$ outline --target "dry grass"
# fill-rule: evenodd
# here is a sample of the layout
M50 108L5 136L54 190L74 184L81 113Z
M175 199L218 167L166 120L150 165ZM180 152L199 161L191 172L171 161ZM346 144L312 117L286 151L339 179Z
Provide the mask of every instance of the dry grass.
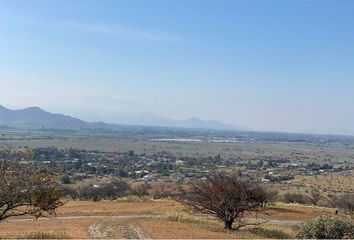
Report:
M259 214L258 217L263 218L267 218L281 220L292 220L296 221L303 220L323 215L332 215L335 213L335 209L320 207L311 206L307 206L296 204L289 204L277 203L269 207L267 211L266 210L267 215Z
M281 193L288 192L299 192L307 194L311 193L311 191L315 190L319 190L323 196L327 196L329 193L333 194L354 193L354 170L342 172L332 173L324 173L326 174L307 176L297 175L294 180L290 181L287 183L276 184L272 187L280 191Z
M152 214L156 215L158 214L162 214L167 211L175 209L175 207L180 205L178 203L170 200L157 200L153 201L141 201L137 202L125 201L103 201L99 202L85 201L70 201L63 207L58 210L58 216L74 216L97 215L113 216L124 215L137 215Z
M280 225L268 224L261 225L262 229L250 230L252 228L247 228L239 232L225 231L221 222L205 216L192 215L186 214L183 210L183 206L176 202L171 200L159 200L157 201L123 202L113 201L94 202L88 201L70 201L63 207L59 211L59 219L41 219L37 221L16 219L0 223L0 238L18 238L36 233L56 233L60 232L67 234L68 238L87 238L91 237L89 230L93 226L100 231L107 231L103 235L108 237L121 238L131 237L132 233L137 234L141 234L154 238L267 238L277 236L286 236L281 233L292 235L292 229L290 225ZM280 220L302 220L316 217L324 214L333 215L335 209L312 207L306 207L298 205L288 204L276 204L267 211L271 214L269 219ZM267 216L257 215L262 218Z
M183 222L175 222L155 220L146 220L144 221L139 221L138 224L143 231L152 238L163 239L172 239L176 238L185 239L220 239L249 238L255 238L256 236L246 231L241 231L237 232L224 230L221 228L217 231L207 229L196 224L192 224Z
M34 232L18 236L18 238L23 239L68 239L70 238L68 234L67 233L62 231L50 232L44 232L40 231L42 232Z
M92 219L68 220L56 220L52 219L50 220L28 221L24 222L20 221L16 222L4 222L0 224L0 238L20 238L24 236L30 236L31 234L43 232L48 233L63 232L67 234L69 238L88 238L88 226L95 223L96 220Z
M281 230L276 229L272 228L260 227L256 227L248 229L249 232L254 234L259 237L265 238L278 239L289 239L293 236L290 234L288 234Z

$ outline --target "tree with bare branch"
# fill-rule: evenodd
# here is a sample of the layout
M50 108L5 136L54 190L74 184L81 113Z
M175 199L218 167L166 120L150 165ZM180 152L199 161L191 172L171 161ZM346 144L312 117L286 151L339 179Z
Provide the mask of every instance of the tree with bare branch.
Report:
M30 215L38 218L46 214L52 215L56 213L56 209L64 204L60 199L62 195L62 192L59 179L53 175L50 171L31 164L22 165L19 161L12 160L10 161L6 161L0 162L0 221L1 221L10 217L19 216Z
M248 212L255 211L260 211L262 206L267 199L267 194L264 188L257 183L247 180L240 180L237 176L217 175L205 180L199 180L191 182L189 184L188 190L184 193L179 201L188 206L193 210L202 213L213 215L224 223L225 229L231 230L235 221L237 221L235 228L237 230L248 224L241 221L242 217Z

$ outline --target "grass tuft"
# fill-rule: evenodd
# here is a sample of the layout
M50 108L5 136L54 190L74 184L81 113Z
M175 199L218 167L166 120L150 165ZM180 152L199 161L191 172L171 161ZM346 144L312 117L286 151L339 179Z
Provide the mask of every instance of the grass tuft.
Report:
M270 229L259 227L254 228L248 229L249 232L253 234L258 236L258 237L274 239L290 239L292 238L290 235L279 230L274 229Z
M200 223L203 221L199 218L188 214L177 212L170 212L165 215L159 217L160 220L167 221L175 222L190 223Z
M132 195L128 195L128 196L120 198L117 199L118 202L138 202L151 201L152 199L151 197L147 196L142 196Z
M51 232L47 232L41 231L39 232L34 232L25 234L18 237L20 239L70 239L69 235L65 232L59 231Z
M220 223L212 219L209 219L205 217L198 216L194 216L186 213L176 212L170 212L165 215L159 217L159 220L162 221L178 222L183 223L194 224L209 230L218 232L223 230L223 229L220 224Z

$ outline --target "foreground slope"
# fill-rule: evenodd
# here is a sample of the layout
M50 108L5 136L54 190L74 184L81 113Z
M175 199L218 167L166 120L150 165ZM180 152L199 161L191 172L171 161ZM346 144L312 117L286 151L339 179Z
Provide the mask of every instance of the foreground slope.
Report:
M267 217L269 218L268 222L261 225L263 230L261 232L257 231L255 227L251 227L238 232L234 231L225 231L221 223L211 218L200 215L188 215L180 204L171 200L148 200L146 201L104 201L100 202L80 201L70 201L65 205L59 209L57 218L42 218L37 221L29 218L14 218L0 224L0 238L13 238L46 235L69 238L99 238L103 239L116 238L152 239L171 238L185 239L198 238L212 239L229 238L270 238L271 234L279 234L276 236L291 236L292 232L292 226L300 221L324 215L330 216L334 214L335 209L295 205L278 204L271 206L269 211L270 216L249 216L247 220L254 221L260 221ZM341 214L341 217L350 217L345 215Z

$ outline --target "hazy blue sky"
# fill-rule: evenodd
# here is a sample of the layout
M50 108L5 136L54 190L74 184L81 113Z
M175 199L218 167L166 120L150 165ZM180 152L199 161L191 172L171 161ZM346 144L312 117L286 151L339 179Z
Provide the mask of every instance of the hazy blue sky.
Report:
M258 130L270 130L303 132L354 133L354 1L327 0L231 1L182 0L178 1L103 1L0 0L0 105L16 108L30 106L39 106L51 111L66 113L89 120L99 119L113 122L115 112L154 112L170 118L188 118L194 116L206 119L213 119Z

